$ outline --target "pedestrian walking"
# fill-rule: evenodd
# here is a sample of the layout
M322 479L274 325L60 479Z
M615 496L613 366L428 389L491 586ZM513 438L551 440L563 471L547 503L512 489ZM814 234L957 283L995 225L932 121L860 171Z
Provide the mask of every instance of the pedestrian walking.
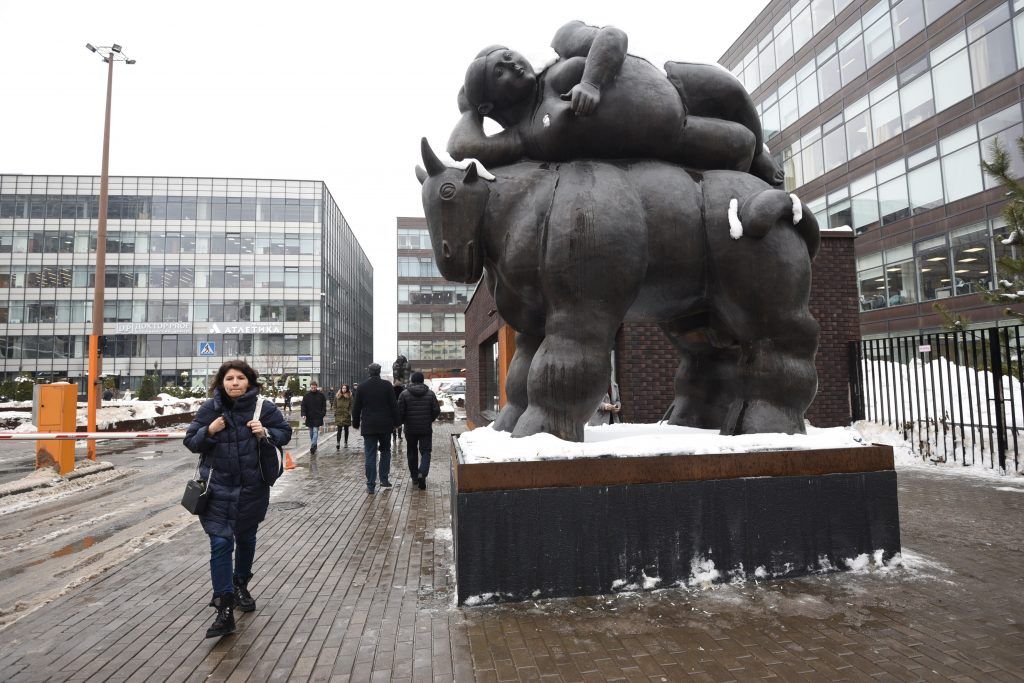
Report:
M404 391L405 387L400 379L394 377L393 382L393 390L395 395L396 401ZM393 431L393 437L395 451L398 449L398 442L402 440L403 436L401 423L399 423Z
M334 408L334 416L337 429L336 438L337 436L336 450L340 450L342 442L342 437L344 434L344 446L348 448L349 429L352 422L352 418L351 414L353 401L353 395L347 384L342 384L340 389L335 399Z
M293 396L293 392L290 388L286 388L283 395L284 399L284 403L285 411L290 414L292 412L292 408L291 404Z
M308 429L311 443L310 450L311 455L317 452L319 430L327 413L327 400L323 393L319 391L317 381L311 381L309 390L303 398L300 407L300 415Z
M411 382L398 399L399 416L404 426L407 460L412 480L420 490L425 490L430 465L432 446L432 423L440 416L440 407L435 394L424 383L424 376L420 371L411 374Z
M377 451L380 446L380 461L379 466L380 488L385 489L392 487L389 477L391 460L391 435L393 430L399 423L397 401L391 385L380 377L381 366L373 362L367 369L369 377L360 384L353 401L352 418L352 426L360 430L364 445L365 469L368 494L373 494L376 487L378 474Z
M235 628L233 611L235 607L245 612L255 611L256 603L248 589L255 555L257 528L265 517L269 503L269 487L263 478L259 463L259 439L265 437L280 447L289 443L293 431L281 412L271 400L263 402L260 415L254 420L258 396L262 388L256 371L244 360L230 360L221 365L211 384L210 397L200 408L186 432L184 443L189 450L200 455L199 475L207 481L208 503L199 519L210 540L210 567L213 595L210 605L218 610L215 620L206 632L206 638L231 634Z

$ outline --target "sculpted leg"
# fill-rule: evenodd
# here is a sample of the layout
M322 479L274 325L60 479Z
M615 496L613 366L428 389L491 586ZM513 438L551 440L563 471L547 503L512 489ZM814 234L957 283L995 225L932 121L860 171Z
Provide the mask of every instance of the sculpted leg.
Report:
M679 351L681 359L674 381L675 397L667 420L669 424L707 429L720 429L730 405L736 397L738 349L731 347L720 348L711 344L701 330L684 335L675 333L672 324L662 324L662 328Z
M790 315L773 320L773 328L752 341L742 344L736 369L738 378L744 388L743 395L732 401L721 428L721 434L739 434L777 432L788 433L806 433L803 415L816 394L817 380L814 362L819 326L804 306Z
M492 425L493 430L512 432L521 416L528 406L527 379L535 354L544 338L521 333L517 333L515 339L516 349L509 367L505 387L507 401Z
M529 405L518 421L512 433L515 438L546 432L568 441L582 442L584 426L605 393L610 372L609 351L620 320L601 318L599 313L591 316L559 315L549 317L546 327L547 334L534 356L528 378Z
M690 115L687 118L679 139L679 157L687 159L687 164L700 169L719 169L745 171L749 170L756 151L754 133L739 123L717 119Z

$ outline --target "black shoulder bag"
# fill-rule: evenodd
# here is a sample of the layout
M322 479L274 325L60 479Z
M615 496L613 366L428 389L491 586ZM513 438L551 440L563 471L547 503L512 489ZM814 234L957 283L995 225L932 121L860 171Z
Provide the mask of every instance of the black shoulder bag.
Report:
M202 463L202 456L195 472L194 478L189 480L186 485L181 502L182 506L192 514L197 515L201 515L206 510L209 499L209 482L214 468L210 467L207 478L204 481L200 476L200 467Z

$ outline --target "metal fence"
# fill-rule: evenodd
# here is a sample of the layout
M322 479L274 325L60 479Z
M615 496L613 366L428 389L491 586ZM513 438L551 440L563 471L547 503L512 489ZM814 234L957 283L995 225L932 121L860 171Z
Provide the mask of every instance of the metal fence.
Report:
M950 460L967 465L979 464L1004 470L1020 471L1020 450L1024 445L1024 411L1021 388L1024 383L1024 365L1021 361L1021 326L929 334L851 342L851 395L854 418L875 421L896 427L925 456L937 461Z

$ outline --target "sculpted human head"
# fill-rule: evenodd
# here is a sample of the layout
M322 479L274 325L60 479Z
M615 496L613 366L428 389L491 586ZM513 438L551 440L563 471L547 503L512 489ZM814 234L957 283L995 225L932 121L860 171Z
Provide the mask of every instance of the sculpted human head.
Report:
M522 102L534 94L537 86L537 77L529 61L519 53L504 46L496 45L485 48L480 52L467 69L465 80L465 96L481 115L490 116L495 114L499 116L506 107Z

